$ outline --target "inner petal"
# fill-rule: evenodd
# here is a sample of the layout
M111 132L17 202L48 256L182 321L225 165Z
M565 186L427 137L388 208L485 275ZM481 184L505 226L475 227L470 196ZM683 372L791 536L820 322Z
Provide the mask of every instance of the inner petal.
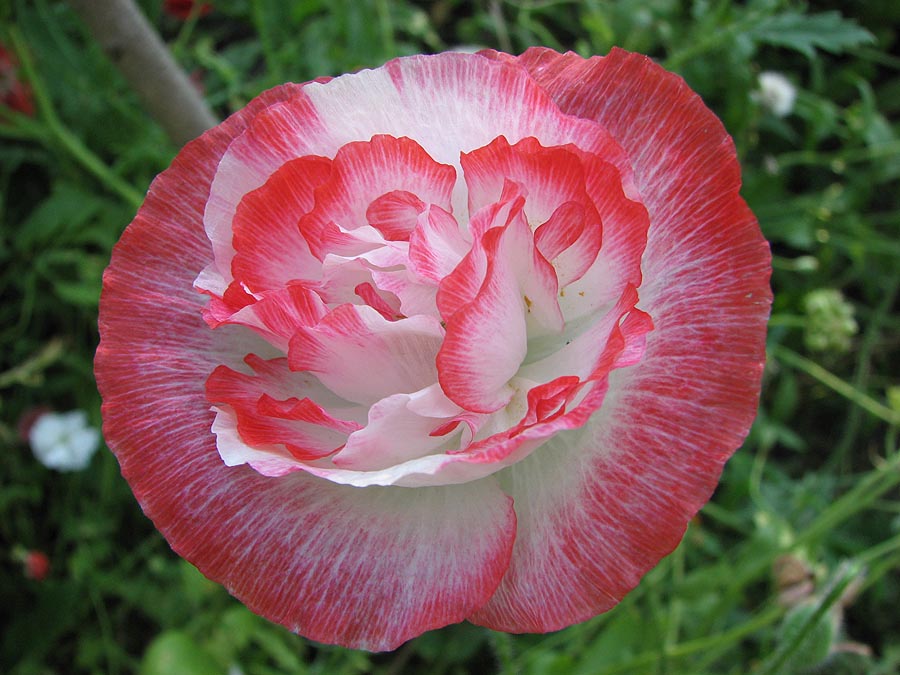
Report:
M366 305L339 305L315 326L298 328L289 345L289 362L292 370L313 372L324 385L346 400L369 406L391 394L415 392L437 381L436 357L444 333L437 318L421 315L390 322L374 309Z
M520 185L527 194L526 215L533 229L548 220L560 204L571 201L589 205L591 201L585 191L585 172L579 156L573 152L571 147L544 147L533 137L523 139L512 146L503 135L489 144L461 156L461 162L468 191L469 214L473 214L485 206L500 201L505 182L512 181Z
M299 279L312 280L320 275L320 263L310 252L307 242L301 234L298 225L299 219L314 206L314 189L324 183L331 172L331 161L320 157L304 157L286 163L277 170L262 187L246 195L238 206L233 222L233 243L235 254L232 264L233 277L254 293L279 288L290 281Z
M369 224L369 216L375 220L373 224L387 239L406 240L416 219L398 220L396 216L403 213L403 207L417 209L417 203L434 204L450 211L451 196L457 173L453 167L436 163L415 140L376 134L370 141L349 143L341 148L335 156L331 178L315 190L315 207L300 220L300 227L315 254L321 259L328 250L322 243L324 230L333 225L346 233ZM411 195L404 198L400 193Z
M329 455L344 444L348 434L361 427L354 419L342 419L336 415L343 413L351 417L359 415L359 409L338 399L310 375L290 372L286 359L265 360L251 355L244 360L252 370L253 374L239 372L225 366L219 366L206 381L206 396L210 402L227 407L233 415L241 441L251 448L279 446L287 449L291 456L297 460L313 460ZM313 399L330 405L329 412ZM253 453L249 448L245 461L252 459Z
M533 235L525 220L522 208L524 201L520 196L508 211L501 205L489 206L494 217L502 217L507 222L486 228L479 244L486 261L484 277L473 299L449 315L445 315L448 331L437 360L441 384L448 397L462 407L475 412L491 413L508 404L515 393L509 382L518 370L527 352L527 340L530 333L559 332L564 326L556 299L557 291L555 272L534 246ZM445 282L451 284L459 283L458 277L468 272L461 264Z
M447 422L444 418L424 416L415 411L415 401L428 393L428 389L412 394L395 394L379 401L370 408L366 426L350 435L345 446L333 458L334 465L344 469L367 470L378 470L432 453L444 446L450 445L458 434L432 435L433 431Z

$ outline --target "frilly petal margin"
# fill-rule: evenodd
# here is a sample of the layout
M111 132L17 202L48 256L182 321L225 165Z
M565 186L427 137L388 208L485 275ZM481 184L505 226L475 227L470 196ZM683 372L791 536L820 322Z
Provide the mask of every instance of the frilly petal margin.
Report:
M515 516L511 501L491 478L468 484L412 490L383 488L355 489L298 472L272 480L247 467L227 467L219 456L211 429L214 416L204 393L204 382L218 363L237 362L248 352L266 353L269 345L241 327L227 326L209 330L200 314L205 300L192 286L197 273L212 260L212 250L201 221L212 177L224 150L266 106L298 94L300 86L286 85L270 91L186 147L151 186L144 205L115 248L102 290L100 322L101 342L95 358L95 375L103 400L104 435L140 505L174 550L256 612L312 639L376 651L393 649L424 631L463 620L490 598L506 569L515 535Z
M739 194L739 167L732 141L718 119L679 77L667 72L646 57L615 49L607 56L588 59L536 47L517 58L485 51L483 55L523 65L566 113L600 122L632 159L636 186L651 217L638 306L652 316L655 328L647 337L646 350L638 365L612 372L604 405L583 428L559 433L549 444L499 475L503 489L515 499L518 527L511 565L496 595L469 620L493 629L520 632L556 630L614 607L658 561L678 545L691 518L711 496L725 462L742 443L755 416L765 358L765 332L772 296L769 284L772 256L754 217Z

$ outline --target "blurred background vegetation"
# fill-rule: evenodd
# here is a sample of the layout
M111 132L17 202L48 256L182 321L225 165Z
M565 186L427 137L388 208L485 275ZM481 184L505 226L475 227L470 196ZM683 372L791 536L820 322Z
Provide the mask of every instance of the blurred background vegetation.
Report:
M744 192L773 247L775 300L769 338L769 359L759 417L745 446L729 463L716 497L692 523L684 541L616 610L556 634L509 636L462 624L424 635L392 653L376 655L313 644L255 616L174 554L141 513L108 450L98 452L85 470L61 472L43 466L29 448L26 424L39 410L84 411L91 425L100 427L99 399L92 376L99 287L113 244L132 217L152 177L166 167L178 150L148 115L67 3L56 0L0 0L0 432L0 672L20 675L46 673L174 674L413 673L653 674L834 673L886 675L900 672L900 461L897 445L900 413L900 139L900 4L893 0L834 2L682 0L498 0L490 2L386 0L141 0L140 6L220 118L272 85L379 65L393 56L465 46L486 46L517 53L534 44L603 55L614 45L645 53L683 76L721 118L735 139L744 169Z

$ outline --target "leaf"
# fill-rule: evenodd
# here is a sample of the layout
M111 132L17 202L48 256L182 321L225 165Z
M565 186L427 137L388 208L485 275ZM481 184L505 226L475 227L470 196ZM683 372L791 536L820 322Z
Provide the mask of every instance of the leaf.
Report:
M836 627L835 620L831 614L826 613L818 617L815 616L818 609L817 604L813 602L796 606L787 613L780 630L780 642L785 645L799 640L799 644L784 666L783 672L793 672L802 667L809 667L821 663L827 656L836 637ZM813 625L803 634L804 630L811 621Z
M15 246L18 251L23 252L39 249L47 246L52 243L57 245L68 241L73 231L93 219L104 206L102 200L74 185L58 181L53 191L40 205L36 207L22 224L15 240Z
M140 670L141 675L224 675L224 668L220 666L210 654L185 633L178 631L166 631L156 638L147 649L143 658Z
M791 11L765 18L748 31L749 36L757 42L796 50L809 57L813 57L816 48L833 53L838 54L851 47L874 42L875 38L871 33L858 25L854 20L845 19L838 11L832 11L809 15Z

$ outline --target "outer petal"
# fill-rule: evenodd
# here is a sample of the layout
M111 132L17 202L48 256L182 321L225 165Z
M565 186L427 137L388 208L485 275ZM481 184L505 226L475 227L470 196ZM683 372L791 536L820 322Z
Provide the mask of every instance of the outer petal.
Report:
M612 372L604 405L583 429L564 432L503 475L504 486L516 500L519 528L511 567L496 595L470 619L493 628L516 631L551 631L608 609L637 584L640 577L678 544L688 522L713 491L725 459L742 443L755 414L764 357L765 326L772 296L768 286L771 254L751 213L739 195L739 170L732 143L718 120L677 76L667 73L646 58L615 50L608 57L589 59L533 49L519 59L566 112L593 119L607 127L633 160L635 182L651 219L639 305L652 316L655 326L639 364Z
M358 489L341 486L298 472L272 480L244 467L227 468L219 457L210 427L214 418L204 394L204 381L219 363L239 363L243 354L266 349L266 343L242 327L224 326L210 332L200 315L203 299L191 286L195 276L213 257L201 223L211 177L226 145L262 107L295 90L290 86L270 92L187 147L151 187L147 200L113 252L112 264L105 274L100 314L101 341L94 367L103 400L104 434L143 509L176 551L259 613L313 639L378 650L390 649L423 631L458 621L484 603L495 589L507 564L516 526L510 502L490 479L467 485L413 490Z

